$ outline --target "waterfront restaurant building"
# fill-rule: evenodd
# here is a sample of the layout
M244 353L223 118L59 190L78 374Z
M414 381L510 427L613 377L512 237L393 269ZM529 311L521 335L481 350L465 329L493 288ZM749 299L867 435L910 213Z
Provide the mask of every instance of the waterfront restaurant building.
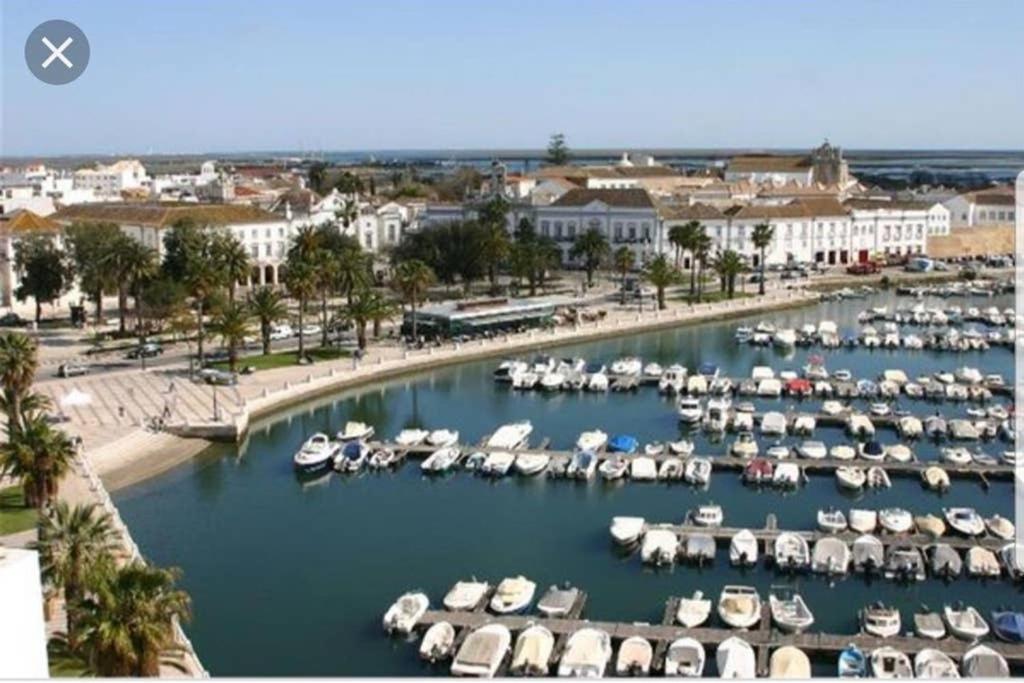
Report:
M416 311L417 334L429 339L462 336L474 336L491 332L495 333L518 329L545 326L552 321L557 306L568 303L567 299L554 297L523 299L503 298L466 301L451 301L428 305ZM401 331L404 336L411 336L413 315L410 310L404 313Z

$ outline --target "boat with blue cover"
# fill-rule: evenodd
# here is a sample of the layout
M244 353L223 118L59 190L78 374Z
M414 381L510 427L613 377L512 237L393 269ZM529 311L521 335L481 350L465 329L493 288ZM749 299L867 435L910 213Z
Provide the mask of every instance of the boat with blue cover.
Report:
M620 435L613 436L608 442L607 445L609 451L630 454L636 453L639 447L639 443L637 439L630 435Z
M867 661L865 655L859 648L852 644L840 652L837 664L837 673L839 678L860 678L866 676L867 666Z
M992 630L997 637L1002 640L1015 643L1024 642L1024 613L1003 609L992 611L991 618Z

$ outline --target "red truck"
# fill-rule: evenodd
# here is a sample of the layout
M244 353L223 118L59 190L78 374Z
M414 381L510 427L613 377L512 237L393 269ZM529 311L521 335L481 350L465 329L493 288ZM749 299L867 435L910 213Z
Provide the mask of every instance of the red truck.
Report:
M847 273L853 275L869 275L879 273L881 269L880 265L874 261L866 261L853 264L847 268Z

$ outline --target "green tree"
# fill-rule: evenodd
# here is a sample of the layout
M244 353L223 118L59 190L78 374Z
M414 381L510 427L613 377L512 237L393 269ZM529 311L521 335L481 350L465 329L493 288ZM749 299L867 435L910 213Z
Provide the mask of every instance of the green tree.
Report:
M24 403L31 390L39 364L36 342L28 336L19 332L7 332L0 335L0 384L2 384L3 402L6 410L8 430L16 432L21 426L25 411Z
M249 305L250 309L259 322L262 344L262 353L268 356L271 352L271 326L277 321L287 317L287 308L281 294L277 291L269 287L260 287L250 294Z
M481 255L493 291L497 286L497 271L501 264L508 258L510 251L510 241L506 227L507 217L510 206L507 200L501 195L496 195L480 208L478 212L478 221L483 232L480 237Z
M392 279L392 286L399 294L403 301L410 305L412 316L412 323L411 332L413 341L418 339L417 314L417 305L424 297L436 278L432 270L424 262L416 259L398 263Z
M593 285L593 272L609 257L611 250L607 239L601 231L595 228L591 228L578 237L571 248L570 255L576 259L582 259L587 278L588 287Z
M567 164L570 160L571 156L569 148L566 142L564 134L560 133L556 133L551 136L547 149L547 157L546 161L550 164L558 166Z
M75 449L65 433L52 427L44 415L39 412L23 416L20 425L14 429L8 424L8 441L0 446L0 472L20 480L26 504L37 509L42 509L56 500L60 481L70 467L75 455Z
M760 252L759 265L759 294L765 295L765 255L767 247L771 244L774 234L774 227L768 223L760 223L754 226L752 237L752 241L754 245Z
M18 240L14 260L14 267L19 277L20 283L14 292L17 299L23 301L30 297L35 300L35 322L40 322L43 303L52 303L70 288L73 271L64 254L57 246L53 238L48 235L29 235Z
M228 349L229 370L234 373L237 368L238 349L244 342L245 338L249 333L252 314L246 305L231 302L220 308L212 326L212 332L221 339Z
M625 286L627 274L632 270L635 264L635 254L629 247L623 246L614 251L613 260L616 270L620 275L620 280L621 304L625 304L626 291Z
M707 234L704 226L701 225L695 236L691 250L697 266L697 301L700 302L702 297L704 282L703 284L704 268L707 263L712 245L712 240Z
M79 281L81 290L95 305L95 319L98 325L102 320L103 308L103 294L117 290L117 281L116 272L108 267L108 260L122 234L120 228L115 223L74 223L66 229L66 241Z
M146 284L155 277L159 271L158 261L156 252L131 238L130 244L124 244L121 248L123 252L120 257L120 265L119 280L125 283L126 291L132 295L135 301L136 329L141 343L144 339L145 333L143 306L143 294Z
M214 237L213 251L219 268L221 269L228 288L228 299L230 303L234 304L237 284L247 282L251 272L252 262L242 242L229 232L221 232Z
M366 331L369 323L385 319L394 313L394 305L384 297L368 288L363 288L356 292L351 303L347 304L344 310L345 317L352 322L355 328L358 348L364 351L367 345L367 338Z
M215 239L208 229L200 229L190 224L180 224L170 231L165 240L165 258L162 268L165 274L184 283L194 302L196 321L197 357L200 368L205 361L206 316L215 301L217 294L225 284L225 274L218 261L218 253Z
M300 363L305 361L304 314L309 298L315 294L317 283L315 268L302 258L299 251L289 254L284 280L290 294L298 300L298 358Z
M327 170L327 166L324 162L314 161L309 166L307 170L307 176L308 186L315 192L322 194L326 186Z
M730 300L734 297L736 279L745 269L745 265L741 256L736 252L732 250L724 250L714 261L714 268L719 275L721 280L723 289L727 294Z
M667 287L678 281L678 272L672 265L664 254L659 254L646 265L644 276L656 289L658 306L659 310L665 310L665 291Z

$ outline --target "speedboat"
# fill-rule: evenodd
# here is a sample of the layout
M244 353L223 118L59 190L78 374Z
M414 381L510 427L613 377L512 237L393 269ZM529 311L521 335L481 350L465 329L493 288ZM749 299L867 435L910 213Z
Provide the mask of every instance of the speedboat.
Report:
M892 545L887 548L884 570L884 575L886 579L905 581L923 581L926 577L925 565L920 550L912 546L904 546Z
M865 656L861 650L851 643L841 652L837 661L837 674L839 678L862 678L866 676L867 670L867 661Z
M612 362L610 369L610 374L615 375L638 376L642 373L643 365L641 359L634 357L625 357Z
M872 438L875 433L875 428L873 423L868 416L858 413L851 413L847 419L846 428L849 434L856 437Z
M886 458L892 461L902 463L907 463L914 459L913 453L910 448L903 444L893 444L885 447L884 450Z
M961 602L954 605L946 605L943 609L943 618L946 623L949 632L954 636L963 640L972 641L980 639L988 635L990 629L978 610L971 606L964 606Z
M633 458L629 468L630 478L636 481L653 481L657 479L657 465L654 459L644 456Z
M665 656L664 667L664 675L693 678L702 676L705 663L705 651L703 645L693 638L685 637L673 641L669 646Z
M679 540L675 533L669 529L655 528L647 531L644 535L641 550L641 558L644 563L659 566L672 565L678 553Z
M296 469L305 472L315 472L328 468L333 465L333 461L338 452L340 446L323 433L317 433L306 440L300 450L293 455L293 462Z
M650 642L644 638L637 636L633 636L626 639L621 643L616 660L615 672L617 676L644 676L649 673L653 658L653 648Z
M559 677L590 678L602 678L612 655L611 637L604 630L587 627L578 630L569 637L560 660L557 673Z
M813 433L817 424L816 419L813 415L802 414L795 417L793 421L792 430L793 434L804 434L809 435Z
M856 450L851 446L843 444L839 444L829 448L829 457L833 459L847 461L854 459L856 455Z
M851 508L848 517L848 524L850 529L861 534L873 533L877 526L878 521L877 512L873 510Z
M524 612L533 600L536 589L536 584L520 575L515 577L505 578L499 583L489 604L491 611L497 614L515 614Z
M478 628L467 636L453 659L451 673L456 676L465 676L493 678L508 652L512 639L509 629L503 625L492 623Z
M404 594L388 609L383 618L383 628L388 633L409 634L429 607L429 599L423 592L411 592Z
M871 534L863 534L852 543L852 559L854 571L864 573L871 573L882 570L884 564L884 546L880 540Z
M597 452L607 444L608 438L607 434L600 430L582 432L579 436L576 442L577 449L584 451L590 451Z
M351 441L344 444L340 453L337 453L334 458L334 467L337 471L351 473L358 472L366 463L370 455L370 449L366 444L360 441Z
M944 535L946 530L946 526L942 519L932 514L914 517L914 525L917 529L918 533L926 534L934 538L938 538Z
M748 483L759 484L771 482L773 478L774 469L774 465L772 461L765 458L755 458L746 463L743 472L743 480Z
M353 421L348 421L345 425L343 430L338 432L336 436L337 440L343 443L356 440L366 440L373 436L374 432L374 427L361 422Z
M823 531L830 533L841 532L847 530L847 520L844 514L840 509L830 508L823 510L819 510L817 514L817 526Z
M773 546L773 554L776 567L783 569L796 570L806 568L810 562L810 551L807 541L802 535L792 532L782 532L775 538Z
M994 610L991 614L991 625L994 635L1001 640L1013 643L1017 643L1024 642L1024 613L1005 609Z
M517 472L524 476L532 476L538 474L546 469L550 462L550 456L542 453L522 453L516 456L515 465L514 465Z
M680 440L668 443L669 450L676 455L688 456L692 454L695 447L693 441L686 439L682 439Z
M643 517L618 516L613 518L609 530L612 537L615 543L622 546L630 546L638 542L643 534L647 523Z
M988 646L982 645L976 645L965 653L962 660L962 671L964 676L975 678L1005 678L1010 676L1010 671L1007 662L1003 656Z
M589 451L576 451L572 456L566 472L566 477L578 479L587 480L593 477L597 467L598 461L597 456L593 453Z
M700 566L702 566L707 562L713 561L716 553L716 541L710 534L702 533L689 533L686 537L685 541L684 554L687 560Z
M889 638L899 635L901 628L901 620L899 610L893 607L887 606L880 602L861 608L859 616L862 629L864 633L882 638Z
M787 428L787 422L784 414L777 411L770 411L765 413L762 417L760 425L761 433L765 435L772 435L785 436Z
M945 469L937 466L930 466L921 471L921 479L924 486L933 491L945 491L949 489L950 485L950 481L949 476Z
M718 645L716 652L716 661L720 678L727 679L753 679L756 675L756 655L750 644L738 637L730 637Z
M919 637L934 640L939 640L946 637L946 630L944 622L940 613L929 610L926 606L922 606L921 610L915 613L913 618L915 634Z
M493 378L497 382L511 383L515 376L530 369L530 365L522 361L514 360L507 360L501 362L492 374Z
M858 491L862 489L866 482L866 474L863 469L855 467L844 467L836 468L835 474L838 486L841 488L854 491Z
M772 481L774 486L781 488L794 488L800 483L801 475L800 467L794 463L788 462L784 462L775 466Z
M885 530L895 534L901 534L910 532L913 527L913 517L907 510L900 508L885 508L879 511L878 516L881 527Z
M695 424L700 422L703 417L703 408L699 399L689 396L684 396L679 399L677 407L679 421L688 424Z
M659 364L655 362L644 364L641 374L641 378L646 382L658 382L660 379L664 371L663 367Z
M1019 580L1024 577L1024 545L1017 543L1010 543L999 549L999 557L1003 564L1007 574L1012 580Z
M458 442L459 436L459 432L455 430L438 429L430 432L426 440L429 445L442 448L445 447L453 446Z
M814 622L814 617L800 594L790 591L782 591L778 595L773 591L769 597L769 604L773 622L781 630L787 633L799 633L810 627Z
M723 512L721 507L717 505L699 505L694 512L693 510L689 515L690 522L698 526L711 527L720 527L723 521Z
M449 471L457 462L462 453L458 448L450 447L444 447L439 449L425 459L421 464L421 471L428 474L439 474Z
M827 453L827 447L823 442L814 440L805 440L798 445L796 449L799 456L808 459L822 459L826 457Z
M607 447L610 452L615 452L629 454L636 453L639 447L639 443L637 439L630 435L620 434L611 437L608 441Z
M419 650L420 658L432 663L448 658L452 653L456 633L454 628L447 620L433 624L424 635Z
M791 454L791 449L780 442L777 442L766 449L766 456L776 460L787 459Z
M885 452L884 447L877 441L873 440L858 444L859 454L863 459L875 462L880 462L884 460Z
M769 662L769 677L773 679L798 679L805 680L811 678L811 665L808 656L799 648L792 646L783 646L772 652Z
M744 629L751 628L761 620L761 599L756 589L749 586L727 585L723 589L719 599L717 611L720 618L724 623L733 628Z
M644 445L644 453L649 456L655 456L662 455L665 451L665 443L656 443L652 442Z
M490 449L509 450L514 450L523 447L526 443L529 436L533 430L532 424L528 421L522 421L501 426L489 437L486 443L486 447Z
M488 455L480 469L480 471L483 475L493 477L504 477L512 467L516 459L515 454L507 452L500 451L493 452Z
M940 453L942 460L951 464L960 465L969 465L972 461L972 457L970 452L967 448L961 447L947 447L940 449Z
M758 540L750 530L744 529L734 534L730 542L729 555L730 561L733 565L746 566L751 566L756 565L758 557Z
M969 536L977 536L985 533L985 521L973 508L961 507L955 508L944 508L943 511L947 524L954 530L962 534Z
M710 480L712 469L712 464L710 460L706 458L696 457L688 459L684 467L684 477L685 481L693 485L702 486L707 485Z
M892 647L886 646L875 649L870 655L871 669L872 675L876 678L882 679L905 678L913 678L914 674L911 662L908 656Z
M471 472L478 472L482 470L484 464L488 458L488 454L482 451L474 451L465 458L463 464L464 469Z
M925 431L930 438L936 439L941 438L946 436L948 429L947 421L939 414L935 414L924 419L924 427Z
M961 574L963 567L963 562L957 550L948 544L938 543L926 548L929 562L929 568L933 576L941 577L947 579L957 578Z
M712 603L710 599L705 598L701 591L696 591L691 598L681 598L679 602L676 615L676 619L678 623L687 628L695 628L700 626L708 620L712 607Z
M417 446L423 443L430 434L427 430L414 429L402 429L395 438L395 442L398 446L407 447Z
M610 385L610 381L608 375L602 370L585 375L587 376L586 388L587 390L593 392L607 392Z
M663 460L658 471L658 479L664 481L673 481L681 479L684 474L684 463L680 458L674 457L668 457Z
M682 365L672 365L664 370L658 381L658 388L661 393L672 394L681 392L685 385L687 371Z
M1003 573L995 553L988 549L980 546L975 546L968 549L965 558L965 562L968 574L973 577L978 577L997 578Z
M404 456L389 448L380 448L373 451L369 459L368 464L371 469L380 470L389 468L395 466L401 461Z
M757 455L759 450L757 442L752 433L748 431L742 431L737 434L737 438L732 444L730 448L730 453L738 457L748 458L752 458Z
M547 676L549 672L549 664L555 642L553 634L545 627L538 625L531 625L522 631L516 640L510 665L510 672L517 675L540 676Z
M630 466L630 462L628 458L620 455L607 458L601 462L598 468L598 472L602 479L609 481L622 479L628 471Z
M581 594L580 590L567 584L563 586L550 586L548 590L540 599L537 604L537 611L549 618L558 618L568 616L577 603Z
M475 609L481 604L490 589L490 583L473 580L457 582L446 595L443 601L444 607L451 611L467 611Z
M873 466L868 468L867 473L867 486L871 488L889 488L892 486L890 478L886 470L878 466Z
M817 540L814 544L811 561L811 568L813 572L831 575L845 575L849 568L851 557L851 552L845 541L835 536L827 536Z

